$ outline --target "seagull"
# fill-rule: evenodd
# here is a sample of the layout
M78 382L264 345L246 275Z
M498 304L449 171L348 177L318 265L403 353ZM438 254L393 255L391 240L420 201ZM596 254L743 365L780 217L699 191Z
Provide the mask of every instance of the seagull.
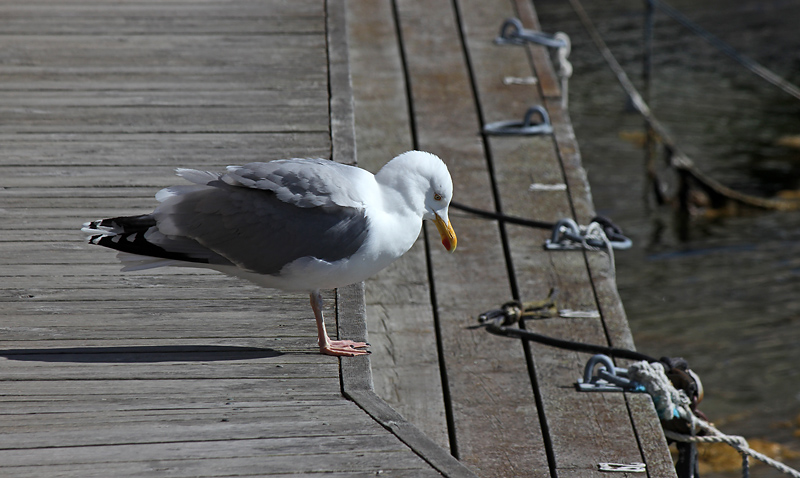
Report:
M318 344L321 353L336 356L354 356L367 354L368 343L348 340L331 340L325 329L320 290L342 287L365 280L391 264L409 250L419 236L424 219L436 224L444 248L450 252L456 250L457 238L449 220L448 209L453 193L452 179L444 162L433 153L410 151L393 158L374 175L366 170L325 159L289 159L227 167L227 172L221 173L179 168L176 174L192 184L173 186L159 191L154 198L160 203L150 214L102 219L83 224L82 231L89 235L87 242L116 250L124 272L168 266L204 267L248 280L263 287L308 293L318 329Z

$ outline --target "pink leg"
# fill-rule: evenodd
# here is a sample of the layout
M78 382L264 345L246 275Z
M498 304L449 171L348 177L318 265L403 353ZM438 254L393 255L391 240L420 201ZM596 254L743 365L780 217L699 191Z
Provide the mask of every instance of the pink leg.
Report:
M369 346L364 342L356 342L349 340L341 340L331 341L326 331L322 310L322 298L318 289L310 294L310 302L315 315L318 331L318 340L320 352L324 354L336 356L354 356L367 354L371 352L360 349Z

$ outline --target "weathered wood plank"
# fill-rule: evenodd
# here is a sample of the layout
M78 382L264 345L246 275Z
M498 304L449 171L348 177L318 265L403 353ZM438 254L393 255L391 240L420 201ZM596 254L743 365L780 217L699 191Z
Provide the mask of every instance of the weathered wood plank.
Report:
M240 401L247 403L295 402L294 400L314 400L328 403L331 399L341 396L339 384L331 381L304 380L275 382L258 379L232 379L224 378L211 381L179 379L168 379L156 381L146 380L94 380L89 377L78 381L44 381L35 379L23 381L8 382L0 401L11 403L16 401L15 413L28 413L27 403L36 407L37 412L48 410L53 412L82 410L105 409L136 410L144 407L154 408L180 409L185 405L191 407L195 404L216 407L229 402L235 404ZM194 396L192 400L185 400L188 384ZM330 407L346 401L334 400Z
M549 476L534 399L529 383L519 380L518 367L525 363L522 348L482 332L465 330L478 312L508 299L509 289L498 229L480 220L466 218L454 213L452 218L460 239L458 252L448 257L436 247L431 247L437 303L454 414L459 457L483 476ZM460 30L450 4L425 4L402 1L397 4L412 97L417 139L420 148L437 153L449 163L455 186L455 199L486 209L494 209L483 144L479 135L480 123L473 97L471 84L461 45Z
M152 460L136 446L132 446L128 449L117 450L136 461L96 464L81 464L45 466L36 466L13 469L14 476L21 478L39 478L43 476L105 477L116 476L160 477L167 473L174 477L219 476L273 476L273 474L289 474L298 468L297 463L301 461L308 477L314 474L341 473L353 473L354 469L362 476L387 475L391 477L394 469L395 476L441 476L433 471L420 459L412 454L391 451L383 452L349 453L345 452L312 454L300 456L288 455L259 456L247 459L243 457L208 459L197 458L182 459L179 455L172 459Z
M226 106L246 107L251 106L273 107L278 106L295 106L328 102L328 95L323 91L319 91L316 85L302 83L302 76L291 89L248 89L244 90L226 89L207 91L161 91L157 90L135 91L93 91L51 92L47 91L19 92L5 92L0 90L0 99L5 107L13 110L26 109L38 115L51 114L60 118L65 117L65 110L85 108L110 108L114 109L138 107L156 107L160 110L176 107L205 107L211 110Z
M274 413L298 413L314 409L332 409L338 405L328 400L334 395L328 396L321 390L315 396L301 397L283 397L276 399L277 393L273 395L271 401L262 390L251 390L249 397L242 391L224 390L228 393L204 395L191 403L175 404L168 396L158 397L143 397L136 394L128 395L118 393L114 395L104 395L103 400L91 405L86 402L86 394L70 394L69 382L59 382L65 385L66 393L57 395L60 399L41 393L31 396L31 402L26 409L11 409L3 414L6 420L12 420L15 415L27 414L43 416L52 414L54 417L62 413L64 417L81 413L97 413L120 414L128 412L138 412L145 413L155 411L166 413L173 411L195 411L206 412L215 410L219 412L220 406L233 407L237 409L249 409L282 410ZM17 400L5 396L0 399L4 403L12 404ZM49 402L59 401L57 407ZM210 390L197 388L200 392ZM265 395L262 399L259 395ZM343 404L347 402L336 402Z
M466 467L455 459L444 449L399 414L374 392L368 356L342 361L341 376L343 393L383 426L393 433L423 459L443 475L452 477L475 478L474 474ZM364 283L337 289L337 320L340 333L358 340L367 340L367 315ZM342 110L344 120L332 114L333 157L338 161L347 161L346 153L351 152L355 161L355 148L341 147L341 139L356 138L355 101L344 103L339 95L331 95L331 111ZM344 26L346 21L346 2L330 5L328 21L334 25L329 34L329 44L337 43L333 37L338 35L339 44L348 40ZM346 88L351 96L349 68L347 82L343 81L340 68L334 68L335 63L340 62L345 53L335 48L332 57L331 87ZM432 365L414 355L410 361L430 370ZM418 413L413 416L419 424L425 416ZM422 423L425 428L432 428L436 423ZM408 344L400 344L399 350L408 350ZM427 416L440 419L435 411ZM430 338L430 334L423 333L420 338ZM438 402L434 396L434 403Z
M198 167L220 169L230 164L245 164L249 162L298 157L330 157L330 135L326 132L300 132L257 134L238 134L234 133L214 134L93 134L40 134L0 134L0 151L4 157L0 167L56 167L96 165L99 158L103 166L178 167ZM86 194L93 194L90 189Z
M659 421L653 419L654 409L652 398L644 394L627 394L626 398L641 450L648 469L648 474L653 477L657 476L670 477L675 476L676 472L666 439Z
M423 243L421 239L397 262L366 282L367 321L373 353L370 358L375 392L402 415L442 447L449 449L441 376L439 366ZM352 75L356 116L356 131L360 166L375 172L394 156L413 148L405 85L391 2L352 0L347 2Z
M341 376L343 393L384 427L389 430L412 449L422 458L446 476L456 478L476 478L474 473L396 412L382 399L375 394L372 386L368 360L369 356L361 356L352 360L342 361ZM366 340L366 312L363 282L337 290L337 319L339 323L339 332L359 340Z
M62 69L66 72L89 68L102 72L123 72L127 74L170 68L177 72L181 68L200 68L196 71L223 72L230 78L235 78L236 74L250 70L251 74L256 73L267 82L260 84L261 89L268 86L269 77L276 73L275 79L288 72L299 74L298 79L315 78L325 85L327 74L325 35L319 33L272 35L234 35L229 33L214 35L163 34L133 35L118 34L110 35L52 35L47 32L33 35L3 35L2 42L9 50L9 67L3 69L5 74L16 72L36 72L36 68L45 68L51 71ZM197 79L190 76L184 79L189 83ZM137 79L135 74L132 78L134 85Z
M151 134L95 134L79 135L69 134L39 135L33 134L0 136L5 159L3 166L24 166L87 165L101 157L105 166L117 165L164 166L179 161L190 161L220 167L235 161L281 159L291 157L328 157L330 148L330 139L325 132L300 132L295 133L245 134L228 133L222 134L173 134L169 135Z
M195 408L186 410L146 408L131 410L100 410L93 417L103 419L88 427L97 429L116 428L122 425L140 425L145 426L159 422L170 423L183 427L188 427L207 424L222 420L230 427L247 426L248 422L267 420L279 424L285 431L272 433L271 438L298 436L291 426L291 422L322 422L338 415L353 414L352 405L344 401L326 406L319 402L315 405L295 406L290 402L278 401L266 407L255 403L245 407L221 403L207 408ZM0 423L17 434L35 433L46 430L57 432L73 430L76 422L92 422L93 411L52 411L51 413L31 414L12 413L0 415ZM367 435L374 436L377 442L393 443L395 449L401 448L396 441L386 435L379 437L374 433L375 429L368 426L368 431L354 431L352 436ZM2 449L27 448L27 443L8 443ZM314 433L310 430L304 430L305 437L328 434L321 428ZM33 445L34 449L48 447L47 442ZM194 441L214 440L210 437L198 436ZM86 440L90 440L90 433L84 433ZM334 437L341 440L348 437ZM362 419L360 423L369 423Z
M576 219L581 222L588 222L595 214L586 173L581 164L576 138L567 114L563 109L563 103L545 90L545 103L554 124L554 138L570 193L570 203ZM590 280L596 297L597 307L602 315L603 334L597 339L606 339L611 346L635 350L632 337L617 289L612 264L606 255L590 254L586 259ZM653 476L674 476L675 472L663 437L663 433L651 406L642 403L642 397L628 397L628 409L631 422L643 459L652 469ZM539 24L532 6L520 6L520 15L524 22L535 27ZM532 54L532 61L537 72L541 71L554 78L553 70L545 65L549 59ZM621 406L616 409L622 414Z
M628 462L644 461L624 397L620 394L579 394L570 388L582 370L587 356L572 352L550 349L531 344L536 380L554 457L553 465L559 475L598 476L597 464L603 461ZM489 143L504 209L508 214L552 221L564 217L576 217L579 221L593 214L588 186L568 119L556 100L548 100L546 104L557 127L554 140L548 137L523 140L510 138L492 138ZM533 245L532 236L543 242L546 231L533 234L518 227L508 227L508 233L513 263L522 300L545 297L551 286L559 289L559 307L579 310L601 310L583 253L545 252ZM498 56L524 66L526 62L517 51L493 51L484 43L474 40L468 44L479 96L489 99L481 102L487 120L498 119L517 98L520 89L504 86L495 74ZM542 334L592 343L609 344L607 322L613 323L618 337L631 336L623 317L611 317L621 310L618 297L606 297L603 319L549 319L527 324L534 330ZM476 38L489 38L492 34L491 24L502 22L502 13L486 10L479 2L463 0L465 21ZM567 183L568 191L535 192L528 189L531 182ZM523 87L528 90L525 96L533 104L541 103L541 93L530 87ZM576 423L574 410L586 410L587 421ZM606 283L607 291L614 289L613 283ZM546 95L553 94L540 85ZM541 269L551 271L543 277ZM493 19L487 24L481 20ZM537 66L536 71L547 70Z
M217 133L221 132L242 133L280 133L306 131L315 132L325 131L327 127L327 117L320 114L319 108L323 104L281 105L269 107L220 107L210 110L204 107L174 107L160 109L158 113L147 107L102 108L98 109L77 107L57 111L55 116L43 115L33 110L0 108L0 112L9 122L0 126L0 133L151 133L155 132L174 133ZM292 122L287 122L286 118L293 118Z
M207 440L187 444L183 449L184 459L250 458L297 454L297 450L306 450L299 455L342 453L356 449L366 453L385 452L401 450L396 440L385 434L381 435L356 434L342 437L319 436L315 437L272 437L260 439L244 439L236 442ZM33 449L27 455L11 454L0 451L0 458L6 466L45 466L93 463L94 453L88 454L85 448L56 448L54 449ZM164 460L175 459L168 447L157 444L136 446L136 453L144 455L153 460ZM99 451L106 457L104 463L117 463L131 460L133 453L125 453L121 447L110 445L103 445ZM8 460L3 460L4 454L9 455ZM302 414L294 418L301 419Z
M53 3L45 0L20 3L5 3L0 6L0 16L8 20L3 34L40 34L44 32L61 35L110 34L117 35L175 33L190 35L235 32L240 35L271 34L322 33L325 28L321 2L313 0L299 0L288 2L280 0L263 1L257 0L238 2L236 9L218 2L194 2L190 5L179 1L154 2L150 1L101 3L82 0L59 1L58 16L52 15Z

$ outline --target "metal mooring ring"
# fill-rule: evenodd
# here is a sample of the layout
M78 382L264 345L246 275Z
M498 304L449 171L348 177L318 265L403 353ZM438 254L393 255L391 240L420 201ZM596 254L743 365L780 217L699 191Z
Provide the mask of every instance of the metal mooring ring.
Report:
M551 134L553 130L548 113L542 106L536 105L528 109L522 121L500 121L487 124L484 128L484 133L494 135L526 135ZM541 118L540 123L532 123L532 119L533 115L538 113Z
M495 40L495 44L508 44L521 45L530 42L553 48L562 48L567 47L567 42L559 36L523 28L521 21L516 18L511 18L504 21L500 29L499 35Z

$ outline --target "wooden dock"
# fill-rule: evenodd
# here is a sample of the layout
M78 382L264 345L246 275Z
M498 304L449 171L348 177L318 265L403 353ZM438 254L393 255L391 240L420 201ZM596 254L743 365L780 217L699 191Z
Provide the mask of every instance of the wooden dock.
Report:
M646 463L649 478L675 476L662 432L648 396L616 393L579 394L573 387L588 356L467 330L479 313L513 298L538 299L557 286L561 309L598 310L601 318L545 319L528 325L536 331L568 339L634 348L605 254L543 251L548 231L524 229L451 212L460 247L452 256L424 235L405 257L370 281L329 293L329 317L347 339L369 334L372 356L339 360L316 353L314 324L306 296L266 290L214 273L180 269L122 275L112 252L85 245L78 229L85 220L151 211L156 190L175 183L174 167L220 170L226 165L299 156L326 157L375 170L398 153L417 147L440 155L451 168L458 202L544 221L572 217L584 224L594 213L588 184L548 54L541 47L497 46L492 41L505 17L519 17L527 27L536 27L536 15L528 1L295 0L167 1L27 0L1 3L0 110L0 278L0 475L18 477L81 476L480 476L599 477L598 462ZM531 104L545 105L555 126L553 136L491 137L479 133L486 122L518 118ZM537 85L505 85L504 77L537 78ZM531 183L566 185L566 190L530 190Z

